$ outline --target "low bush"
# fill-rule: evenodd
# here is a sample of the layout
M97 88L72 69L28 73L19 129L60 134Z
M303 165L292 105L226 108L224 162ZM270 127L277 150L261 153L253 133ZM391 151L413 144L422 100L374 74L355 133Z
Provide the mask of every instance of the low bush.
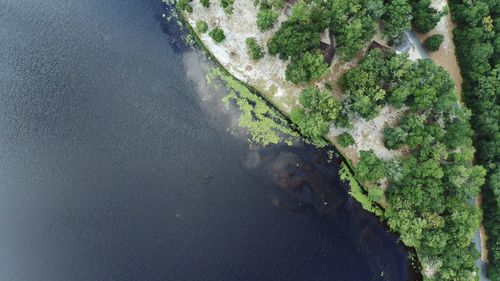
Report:
M209 34L212 39L216 42L218 43L222 42L225 38L225 36L224 32L221 28L217 27L211 30Z
M355 140L354 139L349 133L345 132L341 134L337 137L337 139L339 144L343 147L347 147L355 144Z
M258 60L264 56L264 54L262 50L262 47L256 42L255 38L251 37L250 37L246 39L247 52L251 59L256 60Z
M207 32L208 28L208 24L205 21L201 20L196 22L196 31L200 33L204 33Z

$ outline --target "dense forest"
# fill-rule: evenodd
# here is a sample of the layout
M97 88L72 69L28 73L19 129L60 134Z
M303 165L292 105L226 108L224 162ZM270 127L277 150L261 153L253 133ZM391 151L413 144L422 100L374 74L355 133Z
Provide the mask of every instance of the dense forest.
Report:
M476 162L483 165L487 170L486 184L482 187L483 201L483 219L488 238L488 277L493 281L500 281L500 34L500 2L493 0L478 0L474 1L452 0L450 4L452 17L458 26L454 31L454 38L457 50L457 57L461 68L461 72L464 79L463 86L463 99L473 112L471 120L474 131L474 143L477 150L476 157Z

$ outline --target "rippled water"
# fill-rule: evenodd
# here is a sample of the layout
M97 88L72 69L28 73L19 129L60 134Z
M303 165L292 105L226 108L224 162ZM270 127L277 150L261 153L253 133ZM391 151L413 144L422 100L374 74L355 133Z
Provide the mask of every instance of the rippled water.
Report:
M301 145L294 147L278 146L250 149L242 132L233 135L226 130L237 122L237 112L222 105L220 100L225 91L207 87L203 78L209 65L201 52L183 48L176 26L164 23L160 16L167 9L155 0L0 0L0 280L16 281L45 280L148 280L407 280L407 253L374 217L363 211L347 194L337 175L338 159L328 164L325 152Z

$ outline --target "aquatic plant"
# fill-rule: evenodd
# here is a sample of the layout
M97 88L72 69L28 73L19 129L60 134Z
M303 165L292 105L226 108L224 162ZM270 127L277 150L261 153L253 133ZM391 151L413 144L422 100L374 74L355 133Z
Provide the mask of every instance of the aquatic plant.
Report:
M362 208L373 213L378 216L382 218L383 213L382 209L375 204L365 192L349 168L345 163L342 163L340 170L340 178L344 181L348 181L350 188L349 194L361 204Z
M234 101L242 113L239 120L239 125L247 130L250 136L249 142L252 144L259 144L265 146L271 144L276 144L282 142L291 145L295 141L299 139L299 134L291 129L286 118L272 107L259 95L254 93L241 82L230 75L224 72L219 68L214 68L207 74L207 80L209 83L214 79L219 78L230 90L229 94L222 99L227 104Z

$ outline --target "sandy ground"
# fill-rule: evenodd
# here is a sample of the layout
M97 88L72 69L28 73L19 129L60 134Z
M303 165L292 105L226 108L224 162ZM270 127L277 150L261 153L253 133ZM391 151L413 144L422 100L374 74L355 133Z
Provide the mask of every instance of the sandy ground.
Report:
M421 34L417 33L417 37L423 42L430 36L438 33L443 34L445 38L443 43L438 51L429 53L431 59L437 64L443 67L449 72L455 83L456 88L460 98L462 79L459 66L455 56L455 46L453 40L453 35L452 31L456 24L452 22L450 12L446 16L442 17L440 21L435 28L426 34ZM431 6L437 10L440 11L447 6L446 0L432 0Z
M234 11L233 15L226 15L217 1L211 1L210 8L205 8L197 1L190 2L193 7L193 14L186 14L190 24L194 27L197 20L205 20L209 26L209 30L217 26L223 29L226 37L224 41L220 43L216 43L209 37L208 33L198 35L201 40L207 48L227 70L240 80L253 86L270 99L284 112L289 113L296 104L298 95L301 89L293 84L284 80L284 76L286 63L277 57L267 55L262 59L258 61L254 61L250 59L247 53L245 41L247 37L254 37L263 47L272 35L279 27L280 23L287 18L283 13L280 17L274 29L261 33L256 26L256 18L257 10L252 1L238 0L234 4Z
M246 51L245 39L252 36L263 46L286 18L284 14L280 15L278 22L272 30L263 33L259 31L256 25L256 19L257 9L253 5L252 1L236 0L234 4L234 13L230 16L226 15L217 1L212 1L209 8L205 8L197 1L191 2L193 9L193 14L186 14L189 23L194 27L197 20L205 20L209 26L209 30L217 26L221 27L225 31L226 39L217 45L207 34L197 34L207 48L227 70L239 79L254 87L280 109L284 114L289 114L294 107L298 106L298 97L304 86L298 86L290 82L285 81L284 77L286 62L274 56L267 55L262 59L256 62L250 59ZM389 107L385 107L378 117L368 121L359 119L354 123L353 128L347 130L355 139L356 145L347 149L342 148L336 144L336 137L345 130L332 126L330 131L327 135L328 140L335 144L341 153L355 164L359 159L359 150L366 150L373 149L380 158L389 159L400 153L386 149L382 140L382 130L386 122L394 124L401 112ZM340 75L356 64L357 60L345 63L335 59L331 66L329 75L322 81L316 81L318 85L328 81L335 83ZM340 96L339 91L335 95Z

